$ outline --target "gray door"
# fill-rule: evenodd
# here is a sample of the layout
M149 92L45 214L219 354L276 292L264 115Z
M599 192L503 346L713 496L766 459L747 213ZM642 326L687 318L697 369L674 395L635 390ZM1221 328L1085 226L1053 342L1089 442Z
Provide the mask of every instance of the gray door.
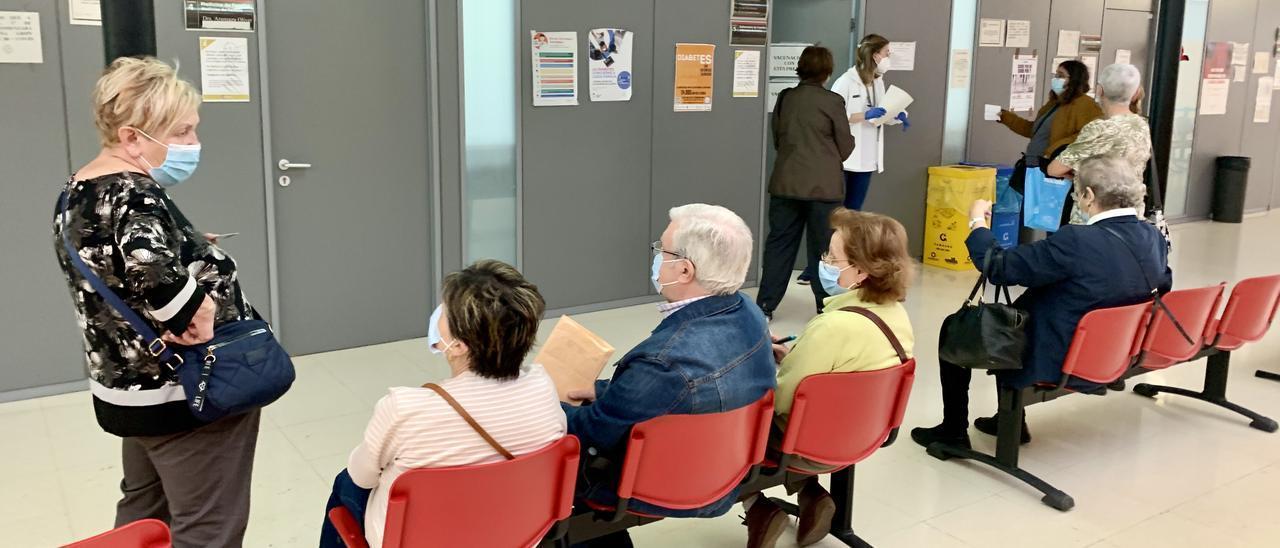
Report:
M424 336L431 296L429 198L430 174L425 2L391 2L358 9L346 0L314 0L305 2L261 2L265 10L263 28L268 51L270 144L274 200L280 318L283 340L292 353L303 354ZM282 160L311 167L282 170L276 165ZM278 183L281 176L289 177L288 187Z
M1103 47L1099 64L1099 70L1116 62L1116 51L1122 49L1132 52L1129 63L1141 70L1144 89L1148 89L1151 79L1151 68L1148 64L1148 51L1154 28L1154 17L1150 12L1110 9L1106 9L1103 21ZM1143 106L1147 105L1150 95L1149 91L1144 95ZM1098 75L1094 75L1095 82Z

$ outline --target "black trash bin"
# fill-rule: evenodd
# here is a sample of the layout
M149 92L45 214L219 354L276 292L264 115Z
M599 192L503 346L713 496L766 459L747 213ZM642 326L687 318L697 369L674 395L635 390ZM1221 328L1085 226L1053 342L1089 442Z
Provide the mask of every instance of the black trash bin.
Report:
M1250 157L1228 156L1223 156L1216 159L1216 167L1212 205L1212 220L1216 222L1241 223L1244 211L1248 176L1251 161Z

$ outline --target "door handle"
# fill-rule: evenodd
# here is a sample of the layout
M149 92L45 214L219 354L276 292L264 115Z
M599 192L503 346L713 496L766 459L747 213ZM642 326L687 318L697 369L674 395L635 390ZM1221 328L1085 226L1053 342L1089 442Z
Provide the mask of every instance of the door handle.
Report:
M308 163L290 163L290 161L286 159L280 159L277 165L281 171L286 171L292 168L303 169L312 167L312 165Z

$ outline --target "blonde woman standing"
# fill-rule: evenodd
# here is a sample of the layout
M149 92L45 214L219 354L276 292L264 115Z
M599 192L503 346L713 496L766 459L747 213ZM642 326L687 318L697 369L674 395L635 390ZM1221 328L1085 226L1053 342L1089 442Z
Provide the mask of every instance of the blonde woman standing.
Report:
M884 129L886 125L903 124L904 130L910 126L906 112L899 113L893 120L885 120L886 111L881 105L886 88L883 76L890 68L890 43L884 36L869 34L857 46L855 64L836 80L831 89L843 98L850 129L857 146L842 164L845 183L844 208L852 210L861 210L869 190L872 174L884 172Z

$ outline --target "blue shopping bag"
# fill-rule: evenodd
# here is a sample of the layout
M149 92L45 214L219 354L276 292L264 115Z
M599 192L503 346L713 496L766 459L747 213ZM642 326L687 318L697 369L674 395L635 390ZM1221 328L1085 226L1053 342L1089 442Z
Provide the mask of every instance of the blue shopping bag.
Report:
M1039 167L1027 167L1025 174L1024 225L1029 228L1053 232L1059 229L1066 198L1073 184L1068 180L1047 177Z

